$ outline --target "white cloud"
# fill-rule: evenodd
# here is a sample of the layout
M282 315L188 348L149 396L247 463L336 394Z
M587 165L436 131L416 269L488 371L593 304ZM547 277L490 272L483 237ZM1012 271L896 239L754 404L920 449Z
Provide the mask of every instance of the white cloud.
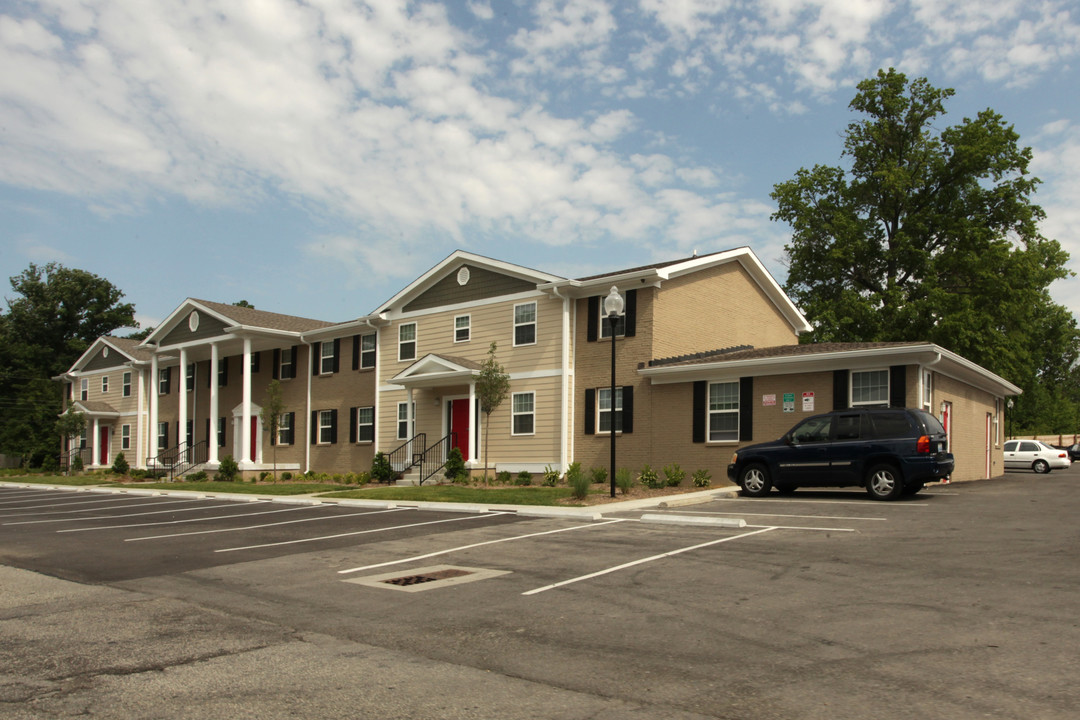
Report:
M1070 269L1080 274L1080 206L1076 205L1080 193L1080 125L1063 120L1047 124L1034 139L1031 171L1043 181L1034 200L1042 206L1047 216L1040 229L1046 237L1057 240L1071 256ZM1052 288L1055 299L1068 307L1076 316L1080 317L1080 277L1056 282Z

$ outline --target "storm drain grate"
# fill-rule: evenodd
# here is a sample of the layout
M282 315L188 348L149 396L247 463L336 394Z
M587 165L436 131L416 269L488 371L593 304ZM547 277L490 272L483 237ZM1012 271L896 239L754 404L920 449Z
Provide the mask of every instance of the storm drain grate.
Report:
M399 577L382 580L383 583L401 586L409 586L451 578L466 576L473 573L470 571L455 569L447 569L440 571Z
M415 592L471 582L495 577L510 573L507 571L445 565L439 565L416 569L404 575L399 571L371 576L345 579L344 582L378 588L399 590L406 592Z

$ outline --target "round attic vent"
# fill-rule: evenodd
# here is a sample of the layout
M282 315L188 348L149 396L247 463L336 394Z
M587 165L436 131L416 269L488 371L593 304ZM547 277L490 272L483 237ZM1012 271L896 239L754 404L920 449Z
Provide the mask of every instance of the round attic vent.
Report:
M194 332L198 329L200 317L197 311L192 311L189 316L188 325L190 330Z
M457 282L462 286L466 285L470 279L470 272L468 268L463 266L457 274Z
M103 358L107 358L109 354L109 348L107 347L103 347L102 352L102 356Z

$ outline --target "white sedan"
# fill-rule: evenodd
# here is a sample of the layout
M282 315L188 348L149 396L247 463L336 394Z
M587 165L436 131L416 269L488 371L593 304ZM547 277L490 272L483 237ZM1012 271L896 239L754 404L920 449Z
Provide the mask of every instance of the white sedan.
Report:
M1048 473L1052 469L1067 469L1072 465L1067 451L1053 448L1046 444L1036 440L1010 440L1004 444L1004 463L1006 469L1030 469L1037 473Z

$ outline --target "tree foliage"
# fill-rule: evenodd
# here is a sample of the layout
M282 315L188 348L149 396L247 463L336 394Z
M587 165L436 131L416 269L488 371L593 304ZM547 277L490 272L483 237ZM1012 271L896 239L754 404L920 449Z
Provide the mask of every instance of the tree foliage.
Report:
M278 443L278 437L282 418L286 409L283 397L280 381L274 378L267 386L266 397L261 410L261 419L263 426L269 434L272 448L273 466L273 476L276 482L276 454Z
M16 296L6 299L8 311L0 316L0 452L24 457L24 461L40 462L42 455L58 453L59 439L55 434L55 424L61 408L61 384L50 379L67 370L94 340L119 328L137 326L134 305L121 302L124 294L110 282L86 271L67 268L54 262L41 266L32 264L20 274L9 279Z
M510 379L504 368L496 359L497 344L493 341L489 348L488 355L475 379L475 390L481 411L485 414L484 429L484 446L485 482L487 482L488 445L490 426L490 416L501 404L509 393Z
M772 219L790 223L793 236L786 247L789 273L785 288L816 328L803 341L931 341L996 372L1025 390L1017 402L1016 427L1053 431L1064 422L1073 433L1078 415L1053 407L1055 386L1064 387L1080 354L1080 337L1073 314L1050 299L1049 284L1072 274L1065 268L1069 256L1056 241L1043 237L1038 229L1045 212L1032 200L1040 180L1029 174L1030 148L1020 146L1018 133L991 109L938 130L951 89L936 89L924 78L910 80L892 68L860 83L849 108L862 116L848 125L844 138L845 167L820 165L797 171L793 179L775 185L772 196L779 206Z

